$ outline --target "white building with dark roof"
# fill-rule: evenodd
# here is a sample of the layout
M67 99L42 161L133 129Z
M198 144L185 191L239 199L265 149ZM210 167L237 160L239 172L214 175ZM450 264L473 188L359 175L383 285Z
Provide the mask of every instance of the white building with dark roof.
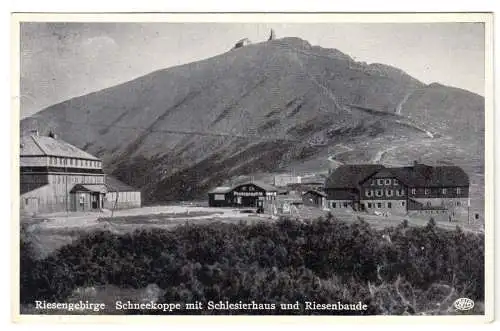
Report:
M119 209L136 208L141 207L141 192L138 190L126 184L111 176L107 175L106 178L106 184L107 192L104 203L104 207L107 209Z
M21 212L30 214L66 211L84 211L99 210L105 207L106 196L109 191L106 181L106 177L102 168L102 160L56 137L55 135L41 136L36 133L31 135L20 137L20 208Z
M370 212L388 212L392 214L432 214L444 217L455 217L459 214L465 214L470 206L469 193L469 178L465 171L457 166L431 166L415 162L412 166L387 168L381 165L366 164L342 165L334 171L326 181L325 188L327 199L327 205L331 210L340 209L351 209Z

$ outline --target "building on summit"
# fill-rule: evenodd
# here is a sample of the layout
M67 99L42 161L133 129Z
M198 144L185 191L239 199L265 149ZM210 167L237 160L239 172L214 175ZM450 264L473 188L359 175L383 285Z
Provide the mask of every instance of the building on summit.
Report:
M104 208L108 192L108 186L106 186L106 177L102 168L102 161L96 157L58 138L52 133L47 136L40 136L36 130L32 135L23 136L20 140L20 208L21 212L29 214L46 213L64 211L84 211L99 210Z
M387 168L381 165L364 164L358 165L343 165L334 171L327 180L325 186L327 197L327 207L332 210L350 208L348 209L375 213L376 211L398 214L449 214L453 215L457 212L467 210L470 204L469 199L469 176L458 166L431 166L415 162L413 166L405 167Z

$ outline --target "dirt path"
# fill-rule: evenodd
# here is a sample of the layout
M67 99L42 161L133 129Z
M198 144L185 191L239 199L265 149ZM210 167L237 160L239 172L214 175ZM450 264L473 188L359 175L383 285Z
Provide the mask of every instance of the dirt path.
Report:
M399 147L399 146L395 145L397 146L392 146L388 148L378 151L370 161L372 163L379 163L381 162L384 155L393 150Z
M342 165L343 163L334 158L343 153L345 153L351 151L353 151L354 150L350 147L342 144L338 144L334 146L337 148L339 147L344 149L345 150L338 151L333 154L329 155L327 159L329 160L327 161L334 163L338 165Z

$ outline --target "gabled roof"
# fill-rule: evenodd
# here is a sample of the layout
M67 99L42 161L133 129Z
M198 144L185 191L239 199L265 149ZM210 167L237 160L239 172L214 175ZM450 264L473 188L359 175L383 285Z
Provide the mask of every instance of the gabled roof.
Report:
M106 185L102 184L77 184L71 189L70 193L81 192L92 192L107 193L107 189Z
M326 188L357 188L360 183L361 182L378 171L384 168L382 165L374 164L345 164L337 168L327 179L325 185Z
M417 164L417 165L410 167L391 168L390 170L396 178L408 186L417 187L446 187L469 186L469 178L463 169L457 166L430 166L422 164Z
M278 188L272 185L259 181L251 181L242 183L239 184L234 186L233 188L239 186L252 184L257 186L265 190L266 191L272 192L276 192L280 191Z
M343 165L330 175L326 182L326 188L334 189L337 188L341 189L356 188L365 181L371 178L390 177L394 177L406 185L412 187L446 187L469 186L469 178L463 169L457 166L431 166L423 164L416 164L413 166L406 167L386 168L381 165L360 164L362 165Z
M230 187L217 187L207 193L222 193L220 194L224 193L227 193L231 191L233 189Z
M317 175L313 176L303 177L301 179L301 184L314 184L319 183L324 184L325 182L325 178L321 176Z
M66 142L62 140L46 136L30 135L21 137L20 142L20 156L48 156L67 157L91 160L99 160L98 158Z
M322 197L326 197L327 195L323 192L316 190L309 190L305 192L304 195L308 193L311 193Z
M133 192L140 191L120 181L114 177L107 175L106 176L106 185L108 189L108 192Z

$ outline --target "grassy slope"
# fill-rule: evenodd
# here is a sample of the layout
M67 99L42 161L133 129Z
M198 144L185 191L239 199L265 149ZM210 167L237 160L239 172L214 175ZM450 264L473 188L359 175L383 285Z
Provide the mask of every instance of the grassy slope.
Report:
M203 197L206 191L227 177L259 172L269 172L318 159L324 168L324 153L338 144L349 144L354 152L343 155L346 162L369 162L374 156L399 140L403 148L391 155L393 161L407 162L419 148L427 136L411 125L439 131L441 136L452 136L452 145L433 144L429 160L435 162L447 151L460 150L479 166L483 161L481 144L470 144L484 134L484 125L482 121L483 99L471 93L438 85L426 86L397 69L383 65L358 63L339 51L312 47L305 41L295 38L286 38L241 48L203 61L158 71L129 82L55 105L21 122L24 131L36 125L46 130L55 129L62 138L103 158L106 170L128 183L143 189L145 199L149 202ZM393 115L398 110L402 115ZM455 139L458 134L464 139Z

